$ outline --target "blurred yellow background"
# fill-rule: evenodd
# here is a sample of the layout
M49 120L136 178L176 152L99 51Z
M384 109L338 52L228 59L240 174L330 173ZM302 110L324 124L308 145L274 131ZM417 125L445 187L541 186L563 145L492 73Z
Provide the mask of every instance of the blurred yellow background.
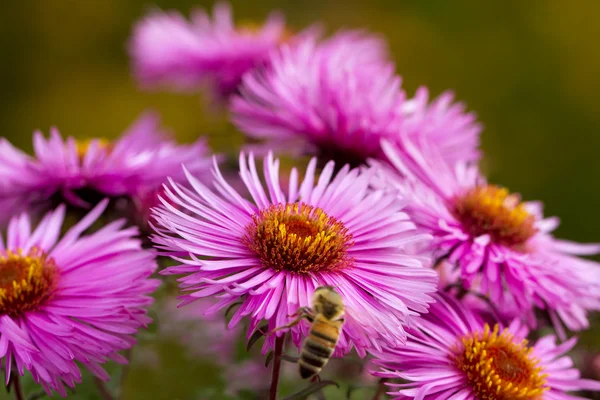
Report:
M600 53L597 49L600 42L600 2L593 0L495 1L411 1L389 0L306 1L238 0L231 2L237 19L262 21L271 9L283 10L292 29L299 30L314 22L321 22L331 31L341 28L364 28L385 35L409 96L421 85L428 85L435 96L449 88L478 115L485 128L483 133L484 165L491 180L523 194L524 199L541 199L546 203L546 215L559 215L563 221L557 235L579 241L599 241L600 169ZM181 141L190 141L201 134L210 135L213 146L219 151L232 152L235 132L219 109L203 107L199 96L139 91L131 76L126 48L133 23L153 7L180 10L187 15L193 7L211 8L213 1L169 0L85 0L29 0L2 4L0 15L0 128L2 135L19 146L31 151L31 134L35 128L47 132L50 126L57 126L64 135L117 137L146 107L156 108ZM183 379L195 379L188 370Z

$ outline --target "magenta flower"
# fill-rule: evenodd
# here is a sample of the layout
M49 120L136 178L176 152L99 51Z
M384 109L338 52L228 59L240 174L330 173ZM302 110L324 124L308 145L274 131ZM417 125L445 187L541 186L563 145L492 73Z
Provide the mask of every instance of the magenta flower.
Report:
M493 323L497 322L502 323L508 323L514 319L522 316L522 311L515 306L513 297L506 297L500 308L490 303L489 299L482 295L478 282L471 284L468 293L462 293L464 289L461 284L461 271L460 267L444 259L437 263L435 269L438 273L439 277L439 290L454 296L461 297L461 304L473 311L477 312L487 322Z
M448 162L477 159L480 128L475 122L473 114L465 114L461 104L451 104L452 96L446 93L429 105L427 89L420 89L414 99L408 100L401 88L401 80L394 72L394 66L388 61L385 43L375 37L359 32L343 32L319 43L316 35L309 35L292 46L283 46L271 56L268 69L253 71L245 76L239 94L231 101L232 119L240 130L253 138L267 141L267 148L294 150L298 153L318 154L324 160L334 160L340 165L348 163L354 166L364 164L368 158L384 158L379 142L385 138L393 141L405 136L422 143L436 146Z
M560 318L569 329L578 330L588 327L586 311L600 309L600 268L598 263L580 258L576 255L595 254L600 251L600 245L583 245L556 239L550 233L558 224L558 218L543 218L541 204L536 202L522 202L518 195L509 193L506 189L487 183L475 166L459 163L453 168L444 163L435 151L422 153L408 139L404 143L405 151L400 151L389 143L384 143L383 148L396 170L384 174L388 184L395 186L409 203L407 210L418 226L434 236L433 247L437 259L446 259L460 268L460 276L464 286L486 294L500 307L515 307L531 321L535 321L533 314L534 307L547 310L561 335Z
M32 208L32 205L40 203L52 195L56 189L52 185L48 185L39 167L32 159L10 144L6 138L2 137L0 140L0 209L5 211L10 210L10 212L4 212L0 213L0 226L5 227L11 217ZM35 214L39 213L38 207L35 207Z
M387 378L400 378L408 382L400 384L389 384L397 390L390 393L396 399L415 399L428 400L441 399L472 400L483 399L506 400L573 400L582 398L564 393L584 389L600 391L600 382L580 379L579 371L572 367L574 362L565 354L577 343L575 337L557 346L554 335L543 337L531 347L525 339L529 331L516 320L506 328L496 325L492 327L481 320L477 315L449 296L437 295L437 302L431 306L430 313L424 316L417 326L408 330L409 340L405 346L385 350L376 355L376 363L384 368L375 375Z
M394 75L394 66L388 62L385 44L378 38L359 32L343 32L319 43L317 35L310 35L292 46L283 45L271 56L268 69L255 71L245 76L240 90L241 96L233 98L231 106L234 122L241 131L256 139L267 139L269 147L275 141L278 148L298 148L309 153L317 154L324 160L334 159L339 164L361 165L368 157L377 157L380 152L379 139L396 133L402 120L404 95L400 88L400 78Z
M252 25L235 27L230 6L225 3L220 3L215 6L213 20L202 10L194 11L189 22L177 12L164 13L157 10L136 24L130 46L130 50L135 76L145 86L168 84L180 90L198 89L199 84L210 84L218 95L227 95L236 90L243 74L249 70L260 65L267 57L268 53L284 39L284 24L282 16L276 13L271 14L263 26L256 27Z
M372 170L359 171L345 166L334 176L334 164L330 161L315 182L316 158L310 162L303 180L299 185L298 170L292 170L288 188L284 191L279 182L279 162L270 155L264 161L265 190L256 169L253 156L248 159L242 154L240 158L240 175L253 201L248 201L227 183L216 166L214 170L214 190L209 189L188 173L189 184L194 188L189 190L174 182L165 190L166 196L162 206L154 210L155 219L159 222L158 233L153 239L158 247L182 264L163 271L168 274L182 274L183 306L205 296L215 296L220 300L214 311L242 300L229 325L234 327L245 315L250 318L250 333L256 329L262 319L267 321L269 330L285 325L299 306L310 306L309 300L315 288L321 285L335 286L344 299L347 309L347 318L337 350L340 355L354 347L363 356L367 348L380 346L382 341L399 344L404 341L404 326L415 316L426 311L430 293L436 291L437 275L428 266L427 258L408 255L403 247L413 242L422 242L429 238L414 229L414 225L402 210L403 204L393 192L369 189ZM296 346L308 332L309 324L301 324L291 329ZM264 351L272 346L276 338L274 334L265 341ZM178 205L184 212L177 210L171 203Z
M407 101L403 104L404 120L398 135L390 139L401 147L404 140L411 140L416 146L428 146L435 147L441 157L451 165L461 162L478 160L481 155L478 149L480 140L481 127L473 113L465 113L465 106L461 103L452 103L454 95L450 92L444 93L430 103L428 89L424 86L417 90L414 98ZM400 136L403 140L394 140Z
M30 157L3 139L0 143L0 180L4 181L0 189L0 200L5 201L22 198L27 199L30 204L45 200L58 193L72 204L86 206L90 199L86 198L91 191L98 197L110 196L115 197L125 196L130 197L158 189L168 175L176 180L184 178L180 164L185 163L188 169L199 175L208 170L210 163L207 146L202 139L191 145L178 145L158 128L159 121L157 116L151 113L145 113L121 137L112 143L104 139L94 139L81 142L71 137L63 139L57 129L52 129L50 138L46 139L39 131L34 134L34 147L35 157Z
M101 379L108 380L109 376L100 365L109 359L122 363L127 361L117 352L131 347L135 342L133 335L150 321L146 314L147 308L153 301L150 295L160 282L149 278L156 268L154 252L141 249L136 228L123 228L124 220L116 221L89 235L80 236L100 216L108 204L106 200L101 202L85 217L59 238L65 214L65 207L61 206L44 217L32 232L29 217L25 214L12 218L4 242L0 236L0 270L3 278L0 282L0 353L8 382L13 367L23 376L25 369L30 371L36 381L50 394L53 389L66 396L65 385L72 387L82 379L77 362Z

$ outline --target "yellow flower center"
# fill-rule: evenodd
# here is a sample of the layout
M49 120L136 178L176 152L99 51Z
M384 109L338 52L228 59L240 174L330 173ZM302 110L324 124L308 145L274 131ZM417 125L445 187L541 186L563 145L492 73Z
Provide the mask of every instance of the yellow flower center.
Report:
M243 239L248 248L257 254L264 265L278 271L285 270L296 273L304 273L337 270L350 265L354 261L347 255L347 249L353 244L352 237L345 226L333 217L329 216L321 209L302 203L274 204L253 216L253 222L247 226L247 232Z
M110 151L112 144L108 139L102 138L92 138L94 139L87 138L89 139L77 140L76 143L77 153L81 161L84 158L90 147L95 141L100 149L103 150Z
M46 254L34 247L25 255L20 248L16 252L5 250L0 252L0 315L9 315L15 317L32 310L45 303L53 294L56 287L58 273L57 268L52 258L48 258Z
M506 328L501 334L496 323L492 332L486 323L483 333L477 332L464 336L457 347L452 360L458 369L464 372L476 398L480 400L534 400L541 399L543 392L547 390L546 381L547 374L541 374L542 368L538 366L539 361L532 356L533 349L527 346L527 340L516 343L512 334Z
M493 242L518 249L522 249L527 240L533 236L537 231L534 225L536 219L527 212L518 195L509 193L507 189L492 185L476 187L455 199L454 206L454 214L462 223L467 232L475 237L486 234L490 235Z

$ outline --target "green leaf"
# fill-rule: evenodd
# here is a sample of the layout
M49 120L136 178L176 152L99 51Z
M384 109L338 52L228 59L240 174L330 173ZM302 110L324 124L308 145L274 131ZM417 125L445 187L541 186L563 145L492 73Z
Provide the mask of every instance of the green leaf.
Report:
M269 351L267 354L265 361L265 367L268 367L270 363L273 359L274 358L274 354L273 351Z
M228 321L229 319L229 315L235 307L239 306L244 303L242 302L244 301L240 301L232 304L227 308L224 315L226 320Z
M346 399L351 399L352 394L357 391L359 390L366 389L370 389L374 388L372 386L364 385L356 385L350 384L348 387L346 394Z
M299 392L285 398L282 400L304 400L308 396L312 394L320 391L324 388L328 386L335 385L339 390L339 385L335 381L329 380L317 382L312 383L307 387Z
M46 397L46 392L43 390L30 394L27 398L27 400L38 400Z
M268 324L265 324L261 326L257 328L257 329L252 335L248 341L247 345L246 346L246 351L249 351L259 339L265 336L265 332L267 332L268 326Z
M255 400L258 398L257 395L254 391L248 390L241 390L237 392L237 395L236 400Z

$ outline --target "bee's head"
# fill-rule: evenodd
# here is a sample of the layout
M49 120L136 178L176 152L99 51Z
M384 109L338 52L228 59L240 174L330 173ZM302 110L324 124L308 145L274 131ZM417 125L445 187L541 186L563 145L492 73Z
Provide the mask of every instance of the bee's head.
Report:
M344 307L343 300L339 293L336 292L332 286L321 286L314 290L312 301L312 305L315 312L322 314L325 318L333 320L340 318L344 313Z

